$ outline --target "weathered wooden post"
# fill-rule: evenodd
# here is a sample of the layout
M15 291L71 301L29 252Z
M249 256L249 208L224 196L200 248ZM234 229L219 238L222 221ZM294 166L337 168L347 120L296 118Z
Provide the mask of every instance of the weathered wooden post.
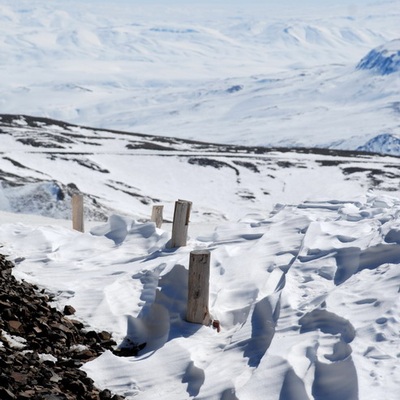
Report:
M82 232L84 232L84 222L83 213L84 209L83 204L83 195L79 195L77 194L72 196L72 221L73 229Z
M192 202L183 200L179 200L175 202L175 208L174 212L172 232L171 243L171 248L177 247L186 246L187 242L187 236Z
M157 228L161 228L163 221L163 205L154 205L152 209L151 221L154 222L155 222Z
M188 294L187 313L186 318L188 322L199 323L199 324L210 325L211 319L209 312L209 287L210 265L210 252L206 250L199 250L190 252L188 287Z

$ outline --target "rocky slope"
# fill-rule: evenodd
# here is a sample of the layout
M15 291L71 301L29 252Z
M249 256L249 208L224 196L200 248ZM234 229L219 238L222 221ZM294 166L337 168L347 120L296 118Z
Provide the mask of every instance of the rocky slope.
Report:
M108 399L121 400L121 396L111 394L109 390L99 390L94 387L93 382L79 367L87 361L95 358L106 349L112 349L115 344L108 332L85 331L82 323L66 316L75 311L70 307L65 307L64 314L58 311L49 304L50 296L39 292L37 287L24 282L18 282L11 273L13 264L0 254L0 396L1 400L104 400Z

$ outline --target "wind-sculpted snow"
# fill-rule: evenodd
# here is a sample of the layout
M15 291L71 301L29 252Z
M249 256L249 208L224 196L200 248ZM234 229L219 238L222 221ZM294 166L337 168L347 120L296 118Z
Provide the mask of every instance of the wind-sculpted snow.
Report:
M159 230L151 223L139 223L126 217L112 215L108 224L94 227L90 233L79 233L55 225L35 227L28 224L0 224L0 241L11 258L19 258L14 274L56 294L57 308L70 303L77 311L76 316L89 327L110 331L121 347L137 346L140 350L138 356L118 357L109 351L82 367L99 387L106 387L130 399L153 399L161 393L164 399L204 399L351 400L397 399L399 383L400 307L398 292L400 283L398 242L400 201L395 198L370 194L351 201L306 202L277 208L272 212L240 222L203 226L192 224L187 248L168 249L169 226ZM211 327L187 323L185 319L189 252L195 249L207 249L211 251L210 310L212 317L220 322L220 332Z

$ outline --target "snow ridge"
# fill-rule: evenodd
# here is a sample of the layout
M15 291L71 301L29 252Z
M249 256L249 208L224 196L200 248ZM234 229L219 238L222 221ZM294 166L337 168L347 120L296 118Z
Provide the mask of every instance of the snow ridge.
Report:
M395 73L400 71L400 39L396 39L389 42L370 51L357 65L357 69L364 70L371 70L379 74L383 75L387 75Z
M400 136L391 134L385 133L375 137L371 139L365 144L357 148L358 151L362 151L376 153L393 155L400 156Z

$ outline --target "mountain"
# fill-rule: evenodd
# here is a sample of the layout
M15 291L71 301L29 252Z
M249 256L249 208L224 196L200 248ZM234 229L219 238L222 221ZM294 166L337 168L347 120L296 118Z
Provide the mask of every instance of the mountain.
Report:
M2 0L0 7L0 66L3 78L0 82L0 112L4 114L23 114L40 116L76 124L159 136L252 146L283 147L336 147L353 150L362 145L370 138L384 132L396 132L398 121L398 97L392 74L381 80L362 70L353 71L361 58L371 50L398 37L399 15L395 3L386 1L373 4L348 0L298 3L254 1L244 3L223 1L212 7L193 1L181 2L154 0L150 2L118 0L112 3L104 0L53 2L38 0L34 2Z
M399 156L400 154L400 138L394 134L382 134L375 137L371 139L364 145L358 147L357 150L361 151L384 154Z
M395 73L400 71L400 39L396 39L391 41L372 50L357 64L357 69L364 70L371 70L381 75L387 75Z

